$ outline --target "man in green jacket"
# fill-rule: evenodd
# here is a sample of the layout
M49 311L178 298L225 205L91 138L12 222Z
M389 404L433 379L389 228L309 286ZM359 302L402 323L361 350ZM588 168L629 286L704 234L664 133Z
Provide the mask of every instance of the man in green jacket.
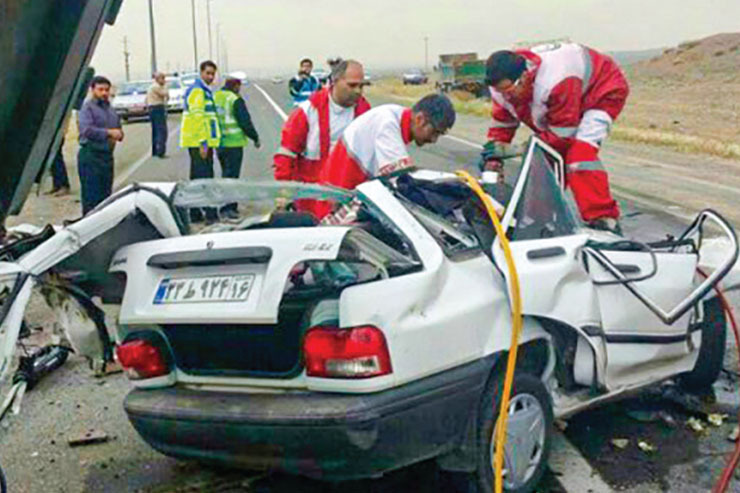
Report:
M188 149L191 161L190 172L190 179L205 178L213 178L214 174L213 165L213 150L220 145L221 135L213 94L209 86L214 81L217 69L216 64L209 60L200 63L200 77L186 91L184 99L184 109L181 121L180 146ZM192 222L199 222L203 220L203 212L199 209L191 209L190 214ZM207 223L215 222L217 218L215 208L205 208Z
M250 139L254 142L256 149L261 147L259 136L252 122L244 100L240 95L241 81L235 78L227 78L222 89L214 93L214 99L216 106L220 128L222 134L220 146L217 150L217 155L222 168L222 177L227 178L239 178L243 157L244 148ZM237 203L225 205L221 210L221 214L228 218L234 219L238 218Z

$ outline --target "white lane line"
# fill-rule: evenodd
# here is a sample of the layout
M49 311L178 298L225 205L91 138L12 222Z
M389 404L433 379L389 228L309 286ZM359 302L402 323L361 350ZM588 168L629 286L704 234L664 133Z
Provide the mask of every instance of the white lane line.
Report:
M444 135L443 137L468 146L478 149L483 149L483 146L477 143L472 142L462 138L451 135Z
M589 464L575 447L560 433L553 433L552 447L549 462L549 467L555 474L557 480L567 492L611 493L614 491Z
M258 91L260 91L265 98L271 105L276 111L283 121L286 121L288 117L286 113L280 107L268 94L265 90L255 83L254 86Z
M124 173L116 178L113 188L116 190L122 186L142 165L152 157L152 153L150 151L128 167ZM168 136L167 143L169 145L171 140L178 136L180 132L179 123L174 131L170 132Z

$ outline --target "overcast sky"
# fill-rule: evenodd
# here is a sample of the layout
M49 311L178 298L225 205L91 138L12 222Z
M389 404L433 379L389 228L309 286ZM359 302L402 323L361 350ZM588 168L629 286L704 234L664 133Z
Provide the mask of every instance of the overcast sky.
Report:
M425 62L424 37L428 37L430 68L440 53L477 51L481 57L517 42L564 37L607 51L634 50L671 46L683 41L722 32L740 32L740 0L326 0L211 0L212 46L213 59L224 59L217 56L217 29L231 70L243 70L252 76L292 73L299 59L306 56L313 58L318 66L322 66L327 57L338 55L356 58L364 63L369 71L412 66L423 67ZM150 61L149 29L147 0L124 0L116 25L105 27L93 59L95 70L118 80L124 76L123 37L128 37L132 78L148 77ZM160 70L190 70L193 65L193 42L190 0L153 0L158 61ZM199 61L209 57L206 0L195 0Z

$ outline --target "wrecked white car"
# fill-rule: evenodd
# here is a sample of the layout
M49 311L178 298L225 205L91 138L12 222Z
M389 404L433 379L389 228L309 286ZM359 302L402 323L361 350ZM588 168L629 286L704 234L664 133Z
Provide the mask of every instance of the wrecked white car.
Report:
M168 455L257 469L280 469L313 477L340 479L374 476L434 456L443 469L464 473L482 491L492 491L492 440L500 383L511 338L511 314L506 269L499 241L479 199L453 175L419 171L386 180L372 180L351 191L293 183L218 180L135 185L114 195L86 217L60 230L49 229L6 248L0 276L6 288L0 330L0 368L7 372L29 294L40 286L76 350L99 365L112 359L112 344L134 387L123 402L132 425L151 446ZM553 420L673 377L692 390L713 384L721 368L726 338L724 313L710 289L729 273L739 254L734 231L716 212L704 211L682 236L646 244L580 226L562 189L562 160L535 137L520 164L508 168L505 182L486 185L486 191L506 209L501 221L509 237L521 283L524 318L505 449L504 481L507 491L531 491L546 466ZM359 205L358 221L348 226L323 226L308 214L282 209L282 203L307 199ZM242 219L193 231L187 221L188 208L221 206L239 202ZM703 257L704 229L713 221L728 247L708 262ZM105 327L102 304L121 305L116 327ZM700 264L709 269L708 280L696 275Z

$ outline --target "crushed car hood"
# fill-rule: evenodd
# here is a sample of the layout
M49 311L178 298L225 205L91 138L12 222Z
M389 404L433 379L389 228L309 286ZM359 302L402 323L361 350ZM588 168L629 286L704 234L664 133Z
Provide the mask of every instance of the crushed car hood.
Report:
M61 127L65 117L86 93L87 83L92 74L87 68L104 23L113 24L123 0L81 0L73 2L56 2L45 0L4 0L0 6L0 17L3 28L0 32L0 61L5 70L0 71L0 92L3 96L3 103L0 107L0 146L3 150L3 165L0 170L0 218L19 212L40 169L52 160L61 142Z

